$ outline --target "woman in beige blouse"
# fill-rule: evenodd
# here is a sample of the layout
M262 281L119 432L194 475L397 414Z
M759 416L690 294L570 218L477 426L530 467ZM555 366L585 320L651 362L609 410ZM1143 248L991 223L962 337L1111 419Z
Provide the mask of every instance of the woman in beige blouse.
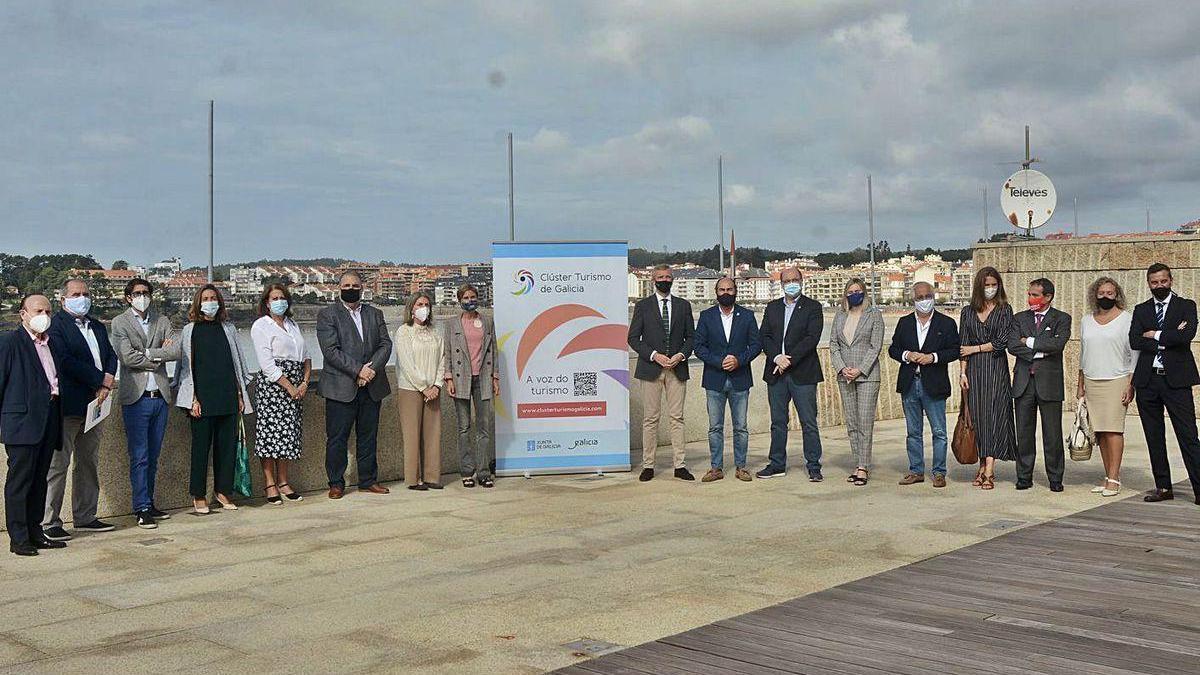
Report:
M396 331L394 343L398 397L404 452L404 479L412 490L443 489L440 480L440 445L441 429L440 392L444 344L441 334L432 327L432 300L426 293L417 293L408 301L406 322Z
M853 278L845 285L842 301L835 314L829 339L831 361L840 391L846 427L852 452L857 463L856 470L846 480L856 486L865 486L868 481L872 452L873 426L880 387L879 358L883 342L884 324L881 312L871 304L866 294L866 284L861 278Z

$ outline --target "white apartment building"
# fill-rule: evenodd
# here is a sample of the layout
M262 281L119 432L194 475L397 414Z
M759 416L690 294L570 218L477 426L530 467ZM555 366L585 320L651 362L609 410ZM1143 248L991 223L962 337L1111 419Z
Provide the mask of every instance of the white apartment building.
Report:
M972 261L966 261L952 272L952 284L951 303L961 305L970 302L971 291L975 272Z

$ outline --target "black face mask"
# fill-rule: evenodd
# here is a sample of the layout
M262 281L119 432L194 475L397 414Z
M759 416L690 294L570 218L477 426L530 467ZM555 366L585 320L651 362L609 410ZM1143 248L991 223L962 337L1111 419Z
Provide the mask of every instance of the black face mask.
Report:
M1096 303L1099 308L1106 311L1110 310L1116 306L1117 302L1115 298L1104 297L1096 299Z
M342 301L348 304L353 304L359 302L362 293L361 289L341 289L340 296Z
M1161 301L1165 300L1172 292L1171 288L1167 287L1159 287L1151 289L1152 294L1157 300Z
M673 281L671 280L667 280L665 281L655 281L655 287L658 292L665 295L669 293L672 287Z
M735 304L736 296L733 294L718 294L717 301L721 307L730 307Z

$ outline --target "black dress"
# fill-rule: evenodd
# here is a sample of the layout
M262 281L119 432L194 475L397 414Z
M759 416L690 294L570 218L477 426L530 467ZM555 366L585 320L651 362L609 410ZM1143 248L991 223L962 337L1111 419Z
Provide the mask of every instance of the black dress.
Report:
M962 308L960 318L961 344L966 347L991 343L994 351L974 354L966 358L966 373L969 386L966 397L975 429L979 458L991 457L998 460L1013 461L1016 457L1013 404L1006 347L1012 330L1013 312L1008 304L993 309L986 322L980 322L976 313L969 305Z

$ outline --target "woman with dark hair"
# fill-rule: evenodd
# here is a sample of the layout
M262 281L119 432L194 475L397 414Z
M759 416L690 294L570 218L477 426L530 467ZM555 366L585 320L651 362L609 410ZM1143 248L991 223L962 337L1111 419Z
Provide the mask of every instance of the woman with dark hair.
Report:
M254 396L257 413L255 454L260 458L265 480L265 492L269 505L281 505L284 499L298 501L303 498L288 484L288 463L300 459L302 449L302 401L308 390L311 372L311 362L302 332L292 319L291 294L284 285L276 283L266 287L259 301L258 318L252 326L251 333L260 370Z
M975 430L980 465L972 484L986 490L994 489L994 466L996 460L1013 461L1016 457L1013 402L1006 350L1013 324L1013 311L1008 302L1001 277L995 267L982 267L975 275L970 303L962 309L959 322L961 338L961 385Z
M1098 442L1105 471L1104 483L1091 489L1105 498L1118 495L1121 487L1120 472L1124 447L1124 433L1127 408L1134 398L1132 375L1136 361L1136 352L1132 351L1129 336L1133 315L1126 310L1125 295L1117 280L1102 275L1090 285L1087 292L1087 306L1090 311L1080 322L1080 369L1078 374L1077 397L1085 400L1090 421Z
M393 342L396 362L397 395L400 414L404 452L404 479L412 490L443 489L440 480L440 462L441 414L439 397L441 392L444 342L440 333L433 328L432 298L423 292L412 295L407 306L407 318L397 331Z
M452 397L456 409L460 474L464 488L473 488L477 484L485 488L495 487L490 467L494 452L491 430L493 415L493 398L499 394L499 383L494 326L492 319L478 311L478 290L469 283L458 288L457 296L463 312L456 318L447 323L444 338L444 380L447 393ZM473 425L475 433L474 443L470 437ZM474 407L474 422L472 425L472 403Z
M228 320L224 301L216 286L208 283L195 294L189 312L190 323L183 328L171 359L178 358L176 406L189 410L192 434L191 467L189 491L193 498L195 514L204 515L210 512L207 497L207 478L209 458L211 452L215 494L218 508L237 510L232 497L240 415L253 411L246 388L250 378L236 329Z

